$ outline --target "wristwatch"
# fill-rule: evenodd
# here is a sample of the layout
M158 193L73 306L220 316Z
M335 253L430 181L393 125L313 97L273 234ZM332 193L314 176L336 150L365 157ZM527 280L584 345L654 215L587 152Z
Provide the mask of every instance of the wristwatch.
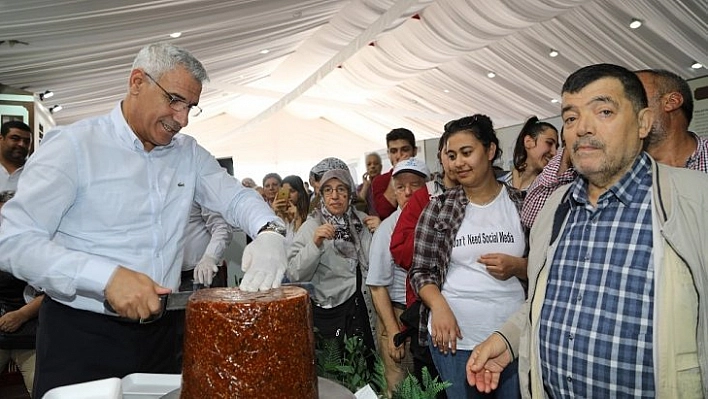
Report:
M272 231L277 233L283 236L284 238L286 235L287 231L285 227L275 222L271 221L264 225L258 232L260 234L261 232L268 231Z

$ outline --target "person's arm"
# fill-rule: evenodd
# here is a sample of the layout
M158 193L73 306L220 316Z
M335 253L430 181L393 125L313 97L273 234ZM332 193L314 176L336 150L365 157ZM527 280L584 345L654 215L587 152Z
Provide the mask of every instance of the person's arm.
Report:
M209 287L212 283L214 275L218 272L218 267L222 260L226 247L230 244L232 237L232 229L218 213L209 210L205 208L201 208L201 219L210 235L210 239L200 259L194 269L194 282Z
M527 280L527 258L514 256L501 253L489 253L481 256L478 260L481 263L485 265L490 275L499 280L506 280L512 277L516 277L521 280Z
M204 208L202 208L202 219L204 220L207 230L211 233L211 238L205 250L204 255L212 258L218 261L222 260L227 247L231 243L233 235L233 229L224 219L221 215L217 213Z
M324 251L324 244L318 246L315 242L315 232L320 225L315 219L311 217L303 224L296 234L290 247L288 253L287 277L294 282L306 282L311 281L319 265L321 257Z
M197 173L194 200L202 206L221 214L226 221L233 226L241 229L254 239L244 250L241 265L244 276L239 287L242 290L251 292L276 288L281 285L287 264L285 232L285 223L275 215L269 204L262 200L257 192L243 186L223 169L211 154L195 143L193 148Z
M414 249L414 238L416 225L421 214L426 205L430 202L427 186L425 186L413 194L406 205L403 209L391 236L390 251L394 262L405 270L409 270L412 264Z
M104 290L119 266L114 260L67 248L61 244L61 240L54 239L63 217L83 193L79 176L85 166L80 162L82 145L73 133L54 130L46 134L41 148L26 162L15 198L2 207L3 221L0 227L0 267L55 298L69 300L79 292L83 295L104 298Z
M401 331L401 324L396 318L387 287L379 286L369 286L375 309L384 326L385 331L381 333L388 341L388 354L395 362L399 362L405 357L405 346L403 345L396 347L394 342L394 338L397 333Z
M462 339L461 331L452 310L436 284L427 284L418 289L418 294L422 301L430 310L430 333L432 340L433 346L443 353L450 351L454 354L456 350L457 339Z
M435 238L437 233L434 227L440 213L441 201L431 201L422 212L415 231L413 260L409 275L411 285L423 302L430 310L430 321L431 327L429 331L434 346L444 353L450 352L455 353L457 338L463 338L455 317L446 300L440 290L443 282L439 280L440 255Z
M399 362L404 357L405 351L404 346L396 347L393 338L401 329L401 322L396 318L389 294L388 289L394 282L394 266L388 247L391 229L393 226L393 219L388 219L373 234L369 251L369 270L366 279L366 283L370 290L375 309L384 326L383 336L387 339L389 351L386 355L390 356L394 361Z
M363 182L357 188L357 195L360 200L368 203L367 196L368 191L371 187L371 181L372 179L368 177L368 173L363 176Z
M0 331L11 333L18 329L26 322L38 316L39 311L44 295L39 295L19 309L5 313L4 315L0 317Z

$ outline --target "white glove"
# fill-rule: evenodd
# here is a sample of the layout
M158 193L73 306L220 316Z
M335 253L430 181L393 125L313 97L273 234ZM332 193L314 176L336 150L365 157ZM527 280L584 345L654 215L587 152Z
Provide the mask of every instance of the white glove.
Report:
M242 269L245 273L239 288L245 291L252 292L280 287L283 278L287 263L285 247L285 238L277 232L269 231L264 231L257 236L250 244L245 247L242 259Z
M209 287L213 280L213 276L218 272L217 260L210 256L205 254L194 269L194 282Z

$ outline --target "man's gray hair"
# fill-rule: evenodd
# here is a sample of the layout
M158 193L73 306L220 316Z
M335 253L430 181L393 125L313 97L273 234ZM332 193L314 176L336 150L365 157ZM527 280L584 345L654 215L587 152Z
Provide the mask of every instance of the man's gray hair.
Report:
M164 73L174 70L179 66L183 67L190 72L192 76L202 84L209 81L206 70L200 61L195 58L191 53L184 49L169 43L162 42L158 43L150 44L141 49L135 58L132 69L142 69L155 79L159 79Z

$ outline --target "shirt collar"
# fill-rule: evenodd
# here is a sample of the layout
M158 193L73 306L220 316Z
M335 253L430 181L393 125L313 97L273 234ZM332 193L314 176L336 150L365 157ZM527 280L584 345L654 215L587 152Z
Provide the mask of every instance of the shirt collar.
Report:
M112 111L110 115L111 120L116 129L116 133L120 141L128 146L137 150L145 151L143 144L133 130L128 124L122 111L122 101L119 101L116 107ZM172 138L170 143L164 146L155 146L152 151L162 151L174 146L177 135L172 137Z
M598 204L609 200L615 198L626 205L630 205L640 189L643 179L647 174L651 174L651 164L650 157L645 152L641 152L627 173L617 182L598 198ZM570 194L572 199L579 204L588 204L588 198L587 190L588 186L587 180L580 175L570 188Z

